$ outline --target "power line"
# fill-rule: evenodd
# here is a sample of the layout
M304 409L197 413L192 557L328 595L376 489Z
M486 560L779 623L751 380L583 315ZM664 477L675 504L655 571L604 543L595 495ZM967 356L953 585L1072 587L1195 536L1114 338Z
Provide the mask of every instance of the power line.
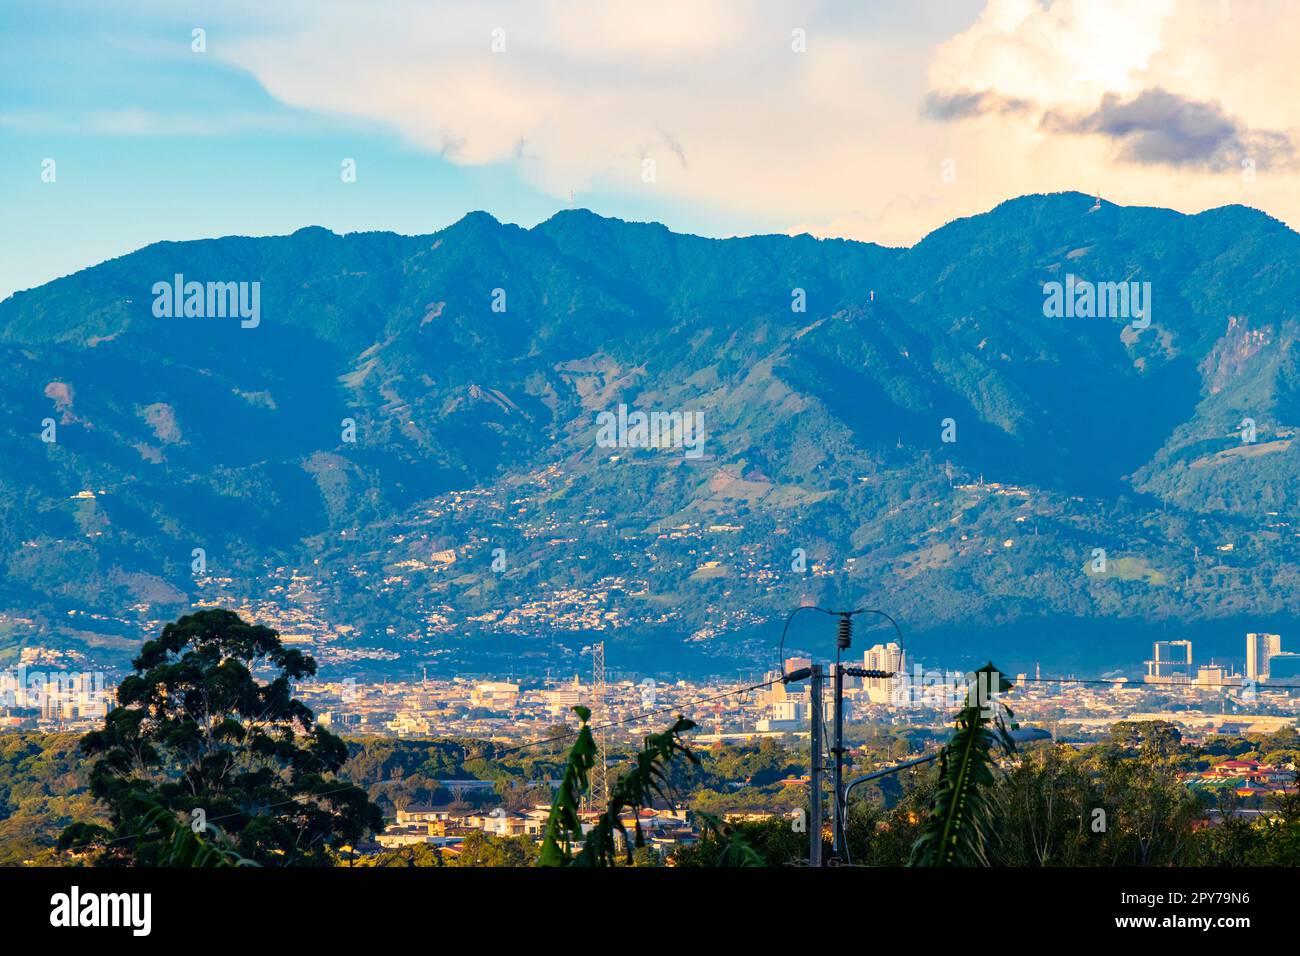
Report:
M1211 682L1192 682L1173 684L1153 684L1134 679L1124 678L1107 679L1103 678L1089 679L1085 678L1027 677L1017 678L1017 682L1099 684L1150 687L1183 687L1192 688L1223 687L1243 689L1247 686L1243 683ZM1300 685L1267 683L1263 684L1256 682L1255 690L1277 689L1300 690Z
M792 620L800 611L811 610L816 611L829 616L842 618L846 615L851 616L867 613L875 614L885 618L894 628L898 638L900 665L903 661L905 653L903 636L899 625L893 617L881 610L863 607L850 611L834 611L814 605L801 605L793 610L787 617L779 640L777 660L777 668L779 672L784 670L783 653L784 643Z

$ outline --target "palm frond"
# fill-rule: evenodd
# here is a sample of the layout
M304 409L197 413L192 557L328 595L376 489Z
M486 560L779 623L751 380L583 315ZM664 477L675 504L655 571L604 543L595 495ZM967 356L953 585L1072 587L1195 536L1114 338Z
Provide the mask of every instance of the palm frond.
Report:
M999 694L1013 686L990 662L974 674L975 680L968 690L965 705L955 716L956 730L940 755L940 775L928 819L911 852L909 866L955 866L988 865L988 850L995 824L994 786L996 767L992 752L994 744L1000 744L1009 752L1016 747L1008 732L1015 727L1012 710L987 697L994 687Z
M617 835L621 837L626 861L631 862L633 848L645 845L639 812L651 806L656 799L671 803L671 789L668 768L675 758L682 757L697 765L700 759L683 743L681 735L695 727L694 722L680 716L668 730L647 736L632 769L620 776L610 794L609 802L590 831L584 834L579 810L582 797L589 789L589 777L597 756L597 749L589 725L590 713L587 708L574 707L581 721L578 737L570 752L562 781L554 797L547 823L538 865L602 867L615 865L619 856ZM629 834L621 816L629 810L634 816L633 832ZM575 855L571 854L572 847L580 842L583 848Z
M538 862L538 866L563 866L569 864L571 846L584 840L579 812L582 796L588 791L589 775L595 763L597 748L589 726L590 712L588 708L577 706L572 709L580 718L581 724L577 739L570 751L561 783L554 796L545 830L543 843Z

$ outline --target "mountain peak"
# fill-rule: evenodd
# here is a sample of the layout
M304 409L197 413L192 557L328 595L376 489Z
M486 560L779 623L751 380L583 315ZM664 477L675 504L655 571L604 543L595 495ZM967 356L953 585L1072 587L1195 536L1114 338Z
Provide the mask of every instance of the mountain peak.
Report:
M467 213L449 227L453 229L485 229L498 227L503 224L493 215L483 210L474 210Z
M295 237L329 236L333 237L339 235L331 230L322 226L313 224L301 227L294 231L291 235Z

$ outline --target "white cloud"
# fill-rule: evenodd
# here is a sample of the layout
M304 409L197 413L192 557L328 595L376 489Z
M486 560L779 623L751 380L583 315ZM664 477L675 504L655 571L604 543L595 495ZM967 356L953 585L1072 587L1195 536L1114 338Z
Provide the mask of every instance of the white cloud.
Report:
M951 127L958 152L980 151L990 142L1005 142L1003 180L1022 183L1021 190L1057 188L1088 187L1087 179L1114 201L1164 205L1191 211L1233 202L1252 204L1300 226L1296 155L1300 150L1300 105L1287 88L1300 24L1300 6L1280 0L1239 5L1213 0L1058 0L1046 6L1033 0L991 0L976 24L936 49L929 71L931 105L954 114ZM1242 176L1241 161L1255 159L1258 175L1253 181ZM1000 108L1014 100L1021 108Z
M713 3L606 0L600 3L519 3L478 6L430 3L364 6L312 2L299 17L281 10L276 31L211 44L213 52L253 74L276 99L305 110L346 114L387 123L412 142L462 164L515 163L524 179L558 197L591 189L659 191L667 198L756 213L780 224L832 218L854 202L879 212L874 196L882 187L913 173L913 162L879 144L899 141L902 128L915 125L915 96L898 98L897 60L882 38L844 36L817 26L817 5L809 0L781 6L726 0ZM925 78L915 55L903 84L918 92ZM808 30L808 53L793 53L790 32L797 26ZM494 54L490 46L495 28L504 30L506 53ZM656 182L641 181L645 157L656 162Z
M595 188L625 192L659 190L666 200L695 202L715 211L735 210L784 228L892 242L911 241L938 225L1022 192L1097 188L1113 200L1199 208L1236 200L1300 222L1295 172L1263 175L1246 189L1239 175L1142 167L1082 120L1048 130L1040 122L1044 110L1083 117L1109 95L1126 100L1154 86L1191 101L1216 101L1249 129L1284 130L1300 125L1289 76L1300 8L1269 0L1245 5L1277 19L1211 0L993 0L974 24L932 50L901 45L896 35L872 29L869 16L834 19L813 0L778 6L741 0L556 2L348 4L300 1L277 10L272 30L212 44L214 53L249 71L279 100L305 110L343 114L386 123L412 142L462 164L513 163L523 178L558 198ZM1035 105L946 123L920 117L927 92L951 96L974 91ZM807 54L791 52L791 29L807 29ZM656 183L641 181L644 157L657 162ZM494 55L490 45L496 28L504 30L506 52ZM944 159L955 160L955 182L940 177Z
M1106 92L1134 92L1136 80L1162 46L1162 33L1175 8L1173 0L1059 0L1047 7L1034 0L991 0L976 24L937 49L930 71L932 85L935 89L989 91L1005 96L1075 107L1091 106Z

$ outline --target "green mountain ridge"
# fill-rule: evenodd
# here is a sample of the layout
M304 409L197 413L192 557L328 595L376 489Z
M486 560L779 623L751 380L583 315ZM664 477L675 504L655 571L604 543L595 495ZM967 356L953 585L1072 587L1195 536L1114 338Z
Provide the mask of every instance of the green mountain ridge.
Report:
M1297 612L1297 366L1293 348L1300 317L1300 236L1261 212L1235 205L1191 215L1064 194L1022 197L943 227L909 248L781 235L715 240L569 209L527 230L476 212L427 237L304 228L288 236L158 243L0 302L0 349L9 368L0 553L0 647L51 645L91 659L127 655L150 625L197 600L271 601L325 641L342 667L363 648L404 666L480 666L560 633L574 648L604 638L648 671L683 647L696 657L752 659L770 653L772 620L807 598L834 605L862 598L896 613L933 655L965 653L972 633L1019 661L1045 655L1085 666L1144 657L1129 635L1148 624L1189 629L1209 648L1236 654L1240 619L1286 626ZM707 440L699 460L674 449L598 448L596 415L617 408L703 413ZM237 318L155 318L152 287L178 274L197 282L260 282L261 324L242 329ZM1044 284L1069 275L1091 282L1151 282L1151 323L1044 316ZM1051 636L1055 620L1095 627L1097 638L1028 642L1035 621ZM1089 571L1096 547L1111 558L1106 573ZM207 573L191 570L193 548L204 548ZM56 419L57 442L39 437L46 418ZM1244 418L1256 423L1255 442L1241 442Z

